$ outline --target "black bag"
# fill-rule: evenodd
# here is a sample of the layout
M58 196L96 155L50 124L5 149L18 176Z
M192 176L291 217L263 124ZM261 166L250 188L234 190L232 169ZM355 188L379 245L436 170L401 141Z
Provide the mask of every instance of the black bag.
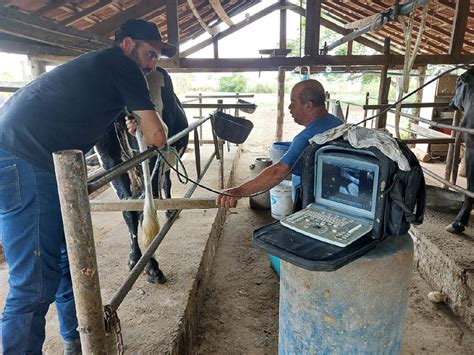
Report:
M422 169L416 157L406 144L397 139L398 146L410 165L411 171L403 171L399 169L397 164L377 149L372 147L362 149L354 148L346 141L340 139L321 145L312 144L308 147L303 157L302 190L302 207L304 208L314 201L314 154L320 148L327 145L339 146L353 149L362 153L368 151L375 157L380 169L380 182L379 191L372 235L372 239L382 239L391 235L401 235L407 233L411 224L418 225L422 223L426 204L425 183Z

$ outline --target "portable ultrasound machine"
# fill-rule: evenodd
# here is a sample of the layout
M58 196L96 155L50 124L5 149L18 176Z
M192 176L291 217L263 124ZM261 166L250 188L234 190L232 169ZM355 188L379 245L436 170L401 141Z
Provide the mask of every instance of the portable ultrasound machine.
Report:
M333 146L326 146L316 151L314 166L315 170L314 179L314 202L302 210L282 219L280 223L284 226L318 240L341 247L345 247L357 240L371 231L375 214L375 208L377 201L377 190L379 179L379 166L367 156L354 153L346 148L335 150Z
M388 172L374 149L357 149L350 146L346 141L338 140L322 146L312 145L307 149L302 161L302 205L303 209L276 222L258 229L254 233L254 244L271 254L310 270L334 270L357 258L376 245L381 234L383 215L384 194L380 193L387 179Z

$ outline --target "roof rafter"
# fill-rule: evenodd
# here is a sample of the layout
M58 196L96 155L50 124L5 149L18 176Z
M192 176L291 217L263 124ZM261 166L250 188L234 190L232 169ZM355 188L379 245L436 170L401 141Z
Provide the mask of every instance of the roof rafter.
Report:
M62 21L61 23L65 25L69 25L85 17L90 15L99 10L107 6L112 3L113 3L114 0L100 0L94 5L85 9L82 11L78 12Z
M101 35L107 35L113 32L122 24L127 20L133 18L139 19L148 14L156 12L165 6L165 0L157 0L155 1L146 1L133 6L111 17L106 20L99 23L88 28L87 31Z
M27 14L10 8L0 7L0 32L6 33L15 36L33 40L39 42L48 44L63 48L74 49L84 52L91 50L100 49L112 44L109 40L98 36L89 34L54 22L53 21Z

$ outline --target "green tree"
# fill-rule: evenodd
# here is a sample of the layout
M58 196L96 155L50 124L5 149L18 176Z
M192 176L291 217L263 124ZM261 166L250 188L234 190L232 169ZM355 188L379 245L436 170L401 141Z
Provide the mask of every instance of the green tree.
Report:
M231 76L224 76L220 78L219 79L219 90L223 92L245 92L245 91L247 87L247 80L244 75L235 73Z

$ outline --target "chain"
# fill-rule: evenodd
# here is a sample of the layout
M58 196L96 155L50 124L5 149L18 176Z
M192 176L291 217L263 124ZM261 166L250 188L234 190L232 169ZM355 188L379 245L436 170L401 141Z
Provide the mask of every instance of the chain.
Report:
M124 353L123 339L121 331L121 327L120 320L117 314L116 310L112 309L111 305L105 305L104 308L104 313L105 329L107 333L111 333L112 331L115 333L116 341L117 351L119 355L123 355Z

